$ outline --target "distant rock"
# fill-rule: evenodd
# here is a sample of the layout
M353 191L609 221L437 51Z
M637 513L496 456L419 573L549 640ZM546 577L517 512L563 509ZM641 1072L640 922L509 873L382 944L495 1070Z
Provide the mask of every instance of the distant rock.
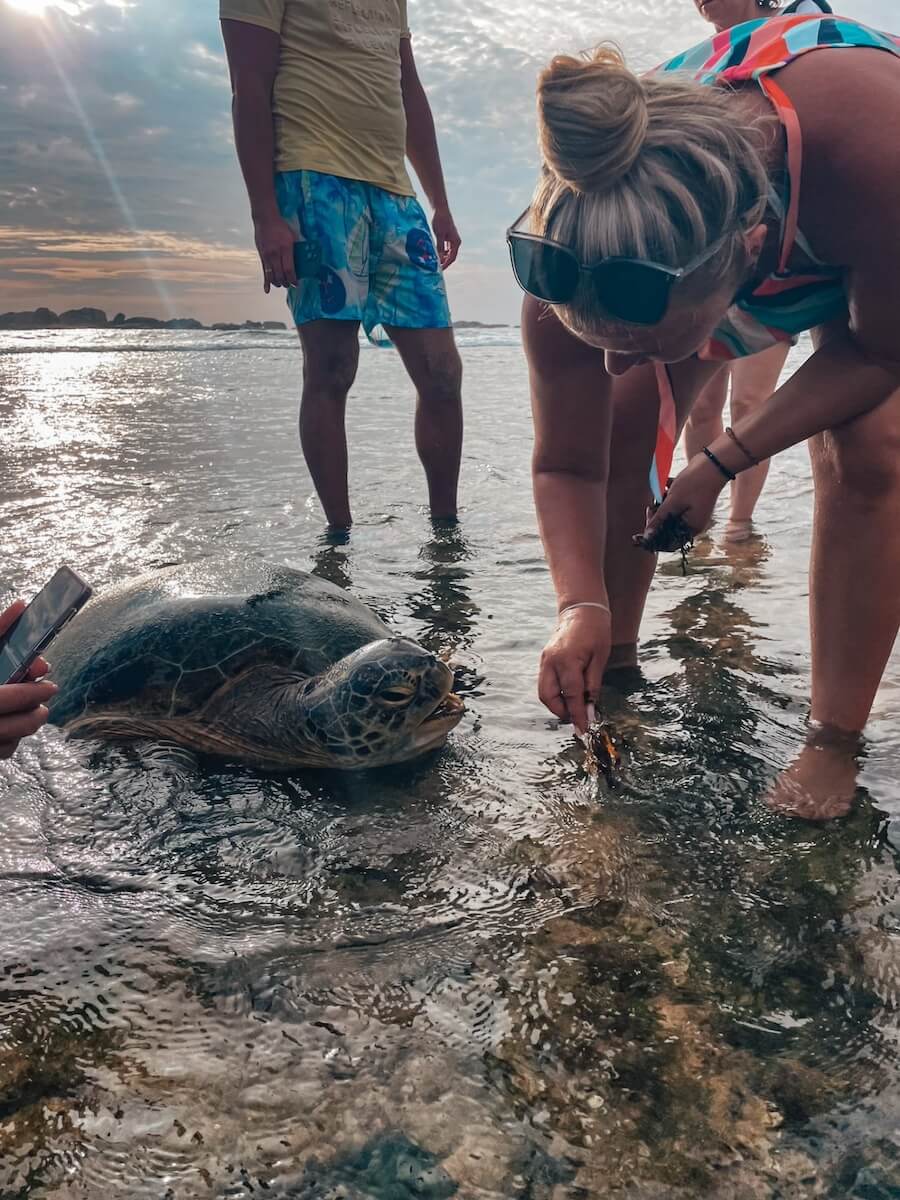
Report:
M50 310L43 307L33 311L23 312L10 312L0 315L0 329L15 329L22 330L58 327L60 319L58 315Z
M17 330L56 328L90 328L195 330L212 329L218 331L286 331L288 327L283 321L267 321L263 322L248 320L241 323L220 322L208 327L195 318L162 319L146 316L127 317L120 311L110 321L104 311L93 307L74 308L58 315L44 306L33 311L0 313L0 329ZM460 323L463 328L467 323Z
M101 310L89 307L64 311L59 317L59 325L66 327L97 328L105 328L108 323L106 313Z
M488 329L509 328L504 324L493 324L476 321L454 321L454 328L459 329Z
M127 328L154 329L165 328L167 323L156 318L139 316L125 319L122 323L122 327Z

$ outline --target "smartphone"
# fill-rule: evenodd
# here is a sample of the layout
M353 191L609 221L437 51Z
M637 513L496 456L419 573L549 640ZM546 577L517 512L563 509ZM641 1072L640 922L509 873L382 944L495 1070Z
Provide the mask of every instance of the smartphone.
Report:
M11 628L0 639L0 684L18 683L25 679L33 662L47 647L56 635L90 598L92 590L76 573L67 567L61 567L31 602Z

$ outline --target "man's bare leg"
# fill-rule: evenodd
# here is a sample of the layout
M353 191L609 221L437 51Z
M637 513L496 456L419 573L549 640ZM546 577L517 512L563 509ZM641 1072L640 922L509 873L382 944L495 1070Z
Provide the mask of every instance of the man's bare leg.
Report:
M461 396L462 365L451 328L411 329L392 326L387 328L387 332L396 346L417 392L415 427L416 447L426 475L432 517L439 520L455 518L457 514L457 493L463 438L463 416Z
M318 320L300 326L298 330L303 350L303 386L299 422L301 446L329 526L332 530L348 528L352 521L348 489L348 462L345 423L346 400L356 376L359 355L358 322Z

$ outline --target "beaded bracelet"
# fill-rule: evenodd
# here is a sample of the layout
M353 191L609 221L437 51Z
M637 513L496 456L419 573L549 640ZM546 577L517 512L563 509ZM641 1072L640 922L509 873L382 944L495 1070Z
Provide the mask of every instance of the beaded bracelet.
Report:
M735 474L730 471L708 447L703 447L703 453L714 465L729 482L734 482L736 478Z
M750 452L731 427L726 427L724 432L745 456L752 466L759 466L759 460Z

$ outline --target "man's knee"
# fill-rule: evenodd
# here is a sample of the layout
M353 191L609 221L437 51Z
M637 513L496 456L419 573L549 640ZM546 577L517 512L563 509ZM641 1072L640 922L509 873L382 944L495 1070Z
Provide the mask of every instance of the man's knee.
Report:
M463 371L461 358L454 346L440 351L429 351L424 354L418 366L416 383L419 394L426 403L456 403L460 399Z
M304 395L325 395L341 399L346 397L355 380L358 366L359 352L356 330L338 328L329 328L321 334L309 332L303 340L303 369Z
M355 357L347 354L331 353L323 356L318 356L311 360L307 358L304 363L304 395L326 395L342 399L346 397L355 380L357 365Z

